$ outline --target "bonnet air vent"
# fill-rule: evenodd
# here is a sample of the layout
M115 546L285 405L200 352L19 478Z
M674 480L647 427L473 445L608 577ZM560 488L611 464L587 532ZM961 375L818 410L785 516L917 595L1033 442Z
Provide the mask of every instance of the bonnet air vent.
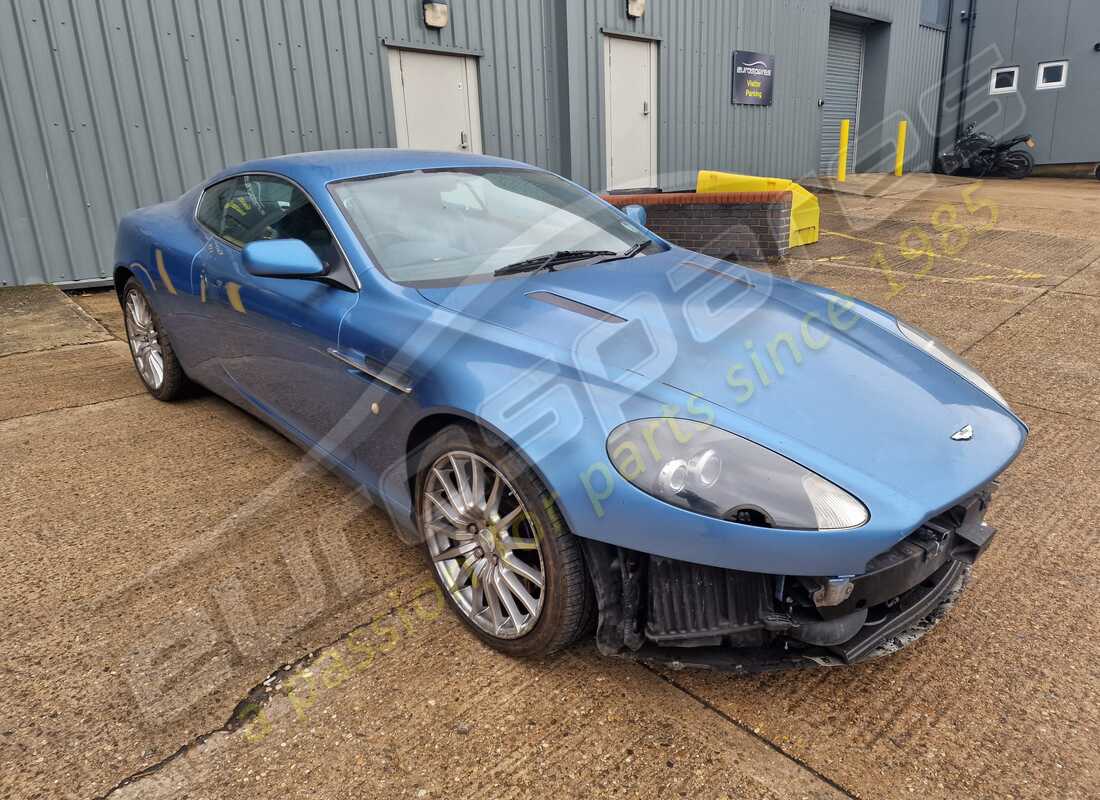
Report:
M683 266L690 267L716 276L731 282L743 285L749 288L755 288L753 284L748 280L741 276L732 274L721 269L691 261L683 262Z
M628 321L623 318L605 311L548 291L534 291L526 296L537 301L545 302L590 318L605 322L619 324Z

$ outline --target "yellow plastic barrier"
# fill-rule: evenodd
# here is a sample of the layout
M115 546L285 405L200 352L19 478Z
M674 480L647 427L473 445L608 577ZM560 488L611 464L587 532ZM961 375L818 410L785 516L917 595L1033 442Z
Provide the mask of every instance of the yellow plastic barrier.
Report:
M698 171L696 191L702 193L775 191L791 191L792 201L789 240L789 246L794 247L817 242L820 234L820 209L818 198L800 185L790 180L705 170Z

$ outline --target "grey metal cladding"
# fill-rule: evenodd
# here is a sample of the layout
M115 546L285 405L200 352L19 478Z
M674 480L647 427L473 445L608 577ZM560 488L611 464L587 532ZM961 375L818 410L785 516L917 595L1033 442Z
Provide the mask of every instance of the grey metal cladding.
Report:
M817 168L821 122L817 99L824 97L825 65L830 14L834 10L890 23L890 59L884 106L887 119L903 113L910 121L907 169L927 169L931 164L944 32L919 25L920 0L650 0L642 20L628 21L624 3L617 0L560 0L571 60L568 67L570 154L568 162L574 179L591 187L602 187L606 179L606 156L602 139L603 117L600 36L618 31L658 37L659 100L658 163L662 189L691 188L699 167L787 177L813 174ZM777 57L773 104L767 107L733 106L729 101L730 59L734 48L771 53Z
M994 5L990 0L978 0L966 94L965 119L997 138L1029 132L1037 141L1033 154L1038 164L1100 162L1100 100L1100 57L1093 47L1100 39L1100 3L1077 0L1005 0ZM941 131L943 149L953 141L958 119L958 103L953 100L961 91L962 67L966 26L958 23L960 10L968 4L963 0L955 0L948 63L948 96ZM1038 90L1035 83L1040 62L1069 60L1066 87ZM1004 66L1019 66L1017 92L993 96L989 95L990 70Z
M603 31L635 32L659 38L659 170L663 189L689 188L700 166L790 177L814 172L817 161L824 62L830 6L893 20L886 112L919 113L918 101L938 76L942 32L918 26L919 0L650 0L642 20L628 21L623 0L452 0L450 25L438 32L424 27L420 0L7 0L0 10L0 285L109 279L117 219L133 208L171 199L225 165L260 156L326 148L392 146L395 142L384 38L398 43L477 52L484 151L545 166L596 190L605 185L601 47ZM768 108L729 104L729 60L735 48L776 54L775 103ZM910 167L926 166L931 153L930 137L917 136Z
M111 277L115 224L126 211L176 197L223 166L260 156L329 148L394 146L384 38L410 44L482 51L479 72L485 151L558 169L559 130L551 126L549 87L554 77L551 19L542 1L470 0L453 2L450 25L440 32L425 28L419 2L350 0L156 0L7 0L0 9L0 285L93 280Z

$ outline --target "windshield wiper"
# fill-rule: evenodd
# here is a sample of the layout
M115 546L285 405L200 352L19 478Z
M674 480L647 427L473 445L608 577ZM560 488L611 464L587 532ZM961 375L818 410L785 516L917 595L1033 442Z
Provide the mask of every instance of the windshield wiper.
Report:
M653 243L650 239L637 243L621 253L615 253L599 259L596 263L603 263L616 260L633 258Z
M563 250L552 253L534 257L501 267L494 271L493 275L497 277L537 271L548 269L552 271L555 264L605 256L613 256L618 255L612 251L600 250Z

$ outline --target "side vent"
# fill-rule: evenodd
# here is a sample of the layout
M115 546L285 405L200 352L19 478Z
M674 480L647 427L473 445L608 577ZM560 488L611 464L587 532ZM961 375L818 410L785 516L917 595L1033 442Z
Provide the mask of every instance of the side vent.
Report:
M568 310L599 321L617 324L624 323L628 320L605 311L548 291L535 291L525 295L533 300L549 303L563 309Z
M691 261L684 261L681 266L689 267L717 276L730 282L742 285L749 288L755 288L751 282L742 276L732 274L721 269Z

